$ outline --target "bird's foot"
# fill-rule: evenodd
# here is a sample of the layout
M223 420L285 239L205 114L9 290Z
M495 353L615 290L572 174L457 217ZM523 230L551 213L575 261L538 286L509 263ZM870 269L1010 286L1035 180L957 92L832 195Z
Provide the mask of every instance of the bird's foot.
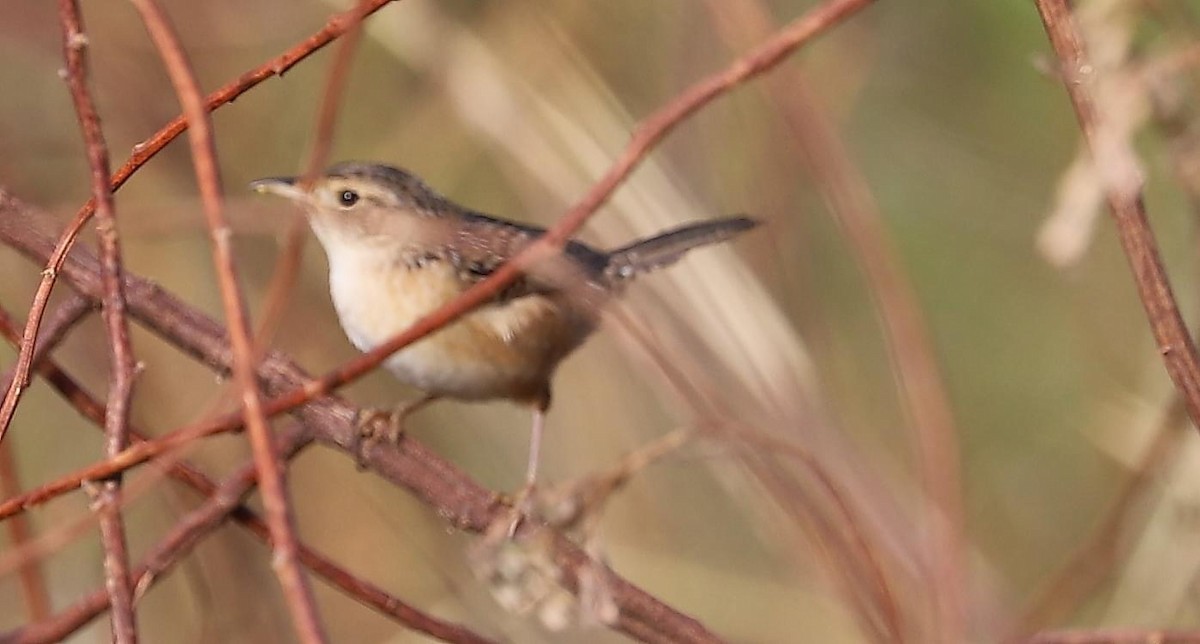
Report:
M406 418L413 413L438 399L436 395L428 394L421 398L390 409L371 408L360 411L356 419L357 435L354 447L357 467L365 470L367 452L383 439L394 445L398 444L406 431Z
M390 444L398 444L405 432L405 418L410 405L402 405L391 409L382 408L371 408L359 410L355 420L356 432L353 448L358 469L366 469L366 454L382 441L386 441Z

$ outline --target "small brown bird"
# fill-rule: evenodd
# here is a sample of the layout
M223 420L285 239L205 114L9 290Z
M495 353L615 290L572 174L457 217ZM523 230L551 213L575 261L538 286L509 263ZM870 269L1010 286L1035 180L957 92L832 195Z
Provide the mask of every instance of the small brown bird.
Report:
M297 178L264 178L251 183L253 190L283 195L303 205L309 222L329 258L331 296L344 331L356 347L364 352L378 346L480 281L546 231L541 228L505 220L469 210L441 196L408 171L382 165L350 162L336 165L304 189ZM468 400L509 399L534 408L525 490L518 498L524 499L535 483L545 413L551 401L551 379L558 364L596 328L601 306L637 275L672 264L691 248L724 241L758 224L747 217L731 217L689 225L606 252L573 240L567 244L559 261L535 267L489 302L445 328L393 354L385 364L398 379L425 392L426 396L400 409L392 420L398 433L406 415L440 397Z

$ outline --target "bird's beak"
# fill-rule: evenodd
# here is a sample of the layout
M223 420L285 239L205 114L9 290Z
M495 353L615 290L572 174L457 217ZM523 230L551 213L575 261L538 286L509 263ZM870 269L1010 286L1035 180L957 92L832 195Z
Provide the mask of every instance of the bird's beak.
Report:
M273 194L285 197L294 200L302 200L308 193L297 185L298 177L271 177L254 180L248 186L254 191L261 194Z

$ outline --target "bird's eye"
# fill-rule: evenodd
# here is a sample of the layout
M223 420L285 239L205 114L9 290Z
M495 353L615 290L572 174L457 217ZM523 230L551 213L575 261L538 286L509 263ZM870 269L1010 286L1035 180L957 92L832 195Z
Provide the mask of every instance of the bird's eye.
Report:
M358 193L352 190L347 190L340 191L338 198L339 203L344 207L351 207L359 201L360 197Z

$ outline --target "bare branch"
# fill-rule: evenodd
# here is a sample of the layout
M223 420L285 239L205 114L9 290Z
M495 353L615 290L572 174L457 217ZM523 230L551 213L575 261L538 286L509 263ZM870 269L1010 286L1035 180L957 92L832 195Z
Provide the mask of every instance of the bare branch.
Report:
M253 462L236 471L224 481L205 503L185 516L145 557L143 564L139 565L134 575L139 595L153 583L172 565L185 555L205 536L211 533L241 502L242 497L250 491L255 481L256 467ZM109 595L101 589L85 597L51 619L27 626L0 637L5 642L28 644L60 641L96 617L109 606ZM309 443L309 438L306 433L294 428L280 432L280 454L289 457Z
M240 290L232 247L232 233L223 211L223 200L210 118L189 60L169 19L156 0L132 0L160 54L182 106L189 128L189 140L202 201L213 248L213 257L234 356L233 373L241 392L244 416L259 478L274 550L272 562L291 611L294 625L303 642L317 644L327 641L316 607L311 588L298 560L293 514L287 495L284 468L263 409L261 394L255 376L255 349L244 301Z
M342 568L321 553L301 543L298 551L302 563L351 597L406 626L444 641L468 644L486 644L488 640L459 625L446 622L421 611L363 579ZM106 414L104 405L94 398L52 360L42 358L54 350L65 335L92 307L91 301L75 295L43 328L34 359L34 368L76 411L99 427L103 427ZM202 495L209 496L216 492L218 485L193 466L177 461L168 466L168 474ZM232 509L229 516L269 546L269 529L265 521L251 508L242 504ZM4 311L0 308L0 333L15 346L19 345L20 333ZM146 437L131 426L130 435L134 442L145 442ZM23 522L23 514L18 514L7 520L11 526ZM45 610L35 615L33 621L44 619L49 613L48 600ZM7 471L0 466L0 476Z
M50 598L47 590L45 576L40 561L32 558L21 563L17 571L28 619L33 622L42 619L49 615L51 608ZM18 494L20 489L20 482L17 463L12 454L12 441L0 442L0 494L11 496ZM33 534L27 518L22 514L10 518L6 525L11 547L15 550L20 550L30 542Z
M59 14L63 35L66 78L83 134L90 170L92 199L96 205L97 226L104 290L102 316L108 333L111 353L110 382L105 424L105 454L112 457L128 446L128 424L137 366L130 339L123 288L121 280L122 263L115 211L109 179L109 156L98 114L87 85L87 40L77 0L59 0ZM113 640L121 644L134 644L138 640L129 568L129 557L121 508L122 500L119 476L99 484L96 507L100 517L100 532L104 553L104 571L111 607L111 625ZM7 424L0 421L0 431Z
M345 33L351 26L394 0L365 0L362 4L351 11L333 15L322 29L282 54L247 72L211 94L205 100L205 109L210 112L229 103L270 77L283 74L292 67ZM53 252L48 258L31 305L18 358L18 368L24 370L24 376L14 382L0 407L0 434L8 424L17 401L13 400L28 383L28 369L40 325L60 268L80 232L95 212L96 202L93 198L84 204L61 234ZM111 178L110 182L113 190L117 190L139 169L179 135L187 129L187 119L180 115L149 138L134 146L133 153Z
M327 163L342 97L361 32L361 17L367 4L365 0L359 2L355 16L350 20L350 27L341 41L329 70L308 159L302 172L301 185L308 185ZM301 218L296 218L289 226L281 251L268 284L262 316L254 337L259 351L264 351L282 319L295 284L308 234L306 222Z
M41 561L31 559L22 563L17 570L29 619L34 622L50 615L51 605ZM12 440L0 442L0 493L7 497L18 496L21 487L18 466L12 454ZM6 523L12 547L16 550L23 548L32 538L33 532L25 516L19 515L10 518ZM6 311L0 309L0 333L15 347L19 347L21 334L16 324ZM69 301L69 305L87 304L87 306L76 306L79 312L71 321L81 319L91 308L89 301L75 296ZM7 391L16 373L9 373L7 381L0 379L3 384L0 388ZM38 366L37 356L34 356L34 368ZM99 422L103 426L103 415ZM38 344L46 344L44 339Z
M1066 0L1036 0L1037 7L1052 45L1058 58L1061 74L1080 126L1104 185L1105 193L1123 249L1130 264L1137 289L1167 371L1184 400L1190 419L1200 429L1200 357L1183 321L1147 217L1142 196L1142 181L1133 151L1126 140L1107 131L1102 111L1092 98L1091 79L1095 71L1088 62Z

